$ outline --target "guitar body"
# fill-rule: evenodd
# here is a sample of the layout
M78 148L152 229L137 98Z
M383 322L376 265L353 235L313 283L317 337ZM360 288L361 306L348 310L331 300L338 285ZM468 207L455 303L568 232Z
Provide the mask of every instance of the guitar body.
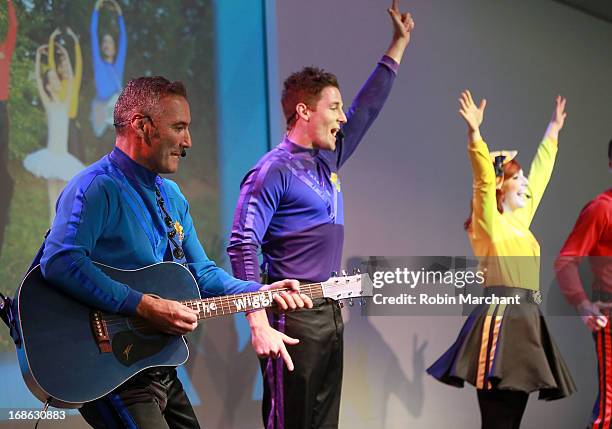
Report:
M143 326L142 319L129 318L114 314L102 313L110 342L106 351L102 351L95 337L91 322L92 308L79 302L46 282L42 276L40 266L36 266L25 278L16 295L17 324L22 341L17 350L21 371L28 388L41 401L60 408L78 408L84 403L102 397L142 370L158 366L178 366L187 360L189 353L184 337L161 334ZM198 286L188 269L173 262L164 262L136 270L121 270L98 264L99 268L115 280L123 283L140 292L178 301L200 298Z

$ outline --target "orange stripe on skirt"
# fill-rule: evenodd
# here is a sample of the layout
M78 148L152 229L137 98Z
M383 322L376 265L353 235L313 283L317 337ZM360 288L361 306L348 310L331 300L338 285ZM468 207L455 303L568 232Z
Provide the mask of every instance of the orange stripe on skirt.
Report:
M476 389L485 389L485 378L487 365L490 369L493 362L500 329L506 305L500 305L497 314L494 318L495 308L499 306L496 304L491 304L485 317L482 334L478 365L476 384ZM489 332L494 319L494 326L492 336L492 344L489 353L487 353L489 338ZM488 382L486 388L489 389L493 386Z

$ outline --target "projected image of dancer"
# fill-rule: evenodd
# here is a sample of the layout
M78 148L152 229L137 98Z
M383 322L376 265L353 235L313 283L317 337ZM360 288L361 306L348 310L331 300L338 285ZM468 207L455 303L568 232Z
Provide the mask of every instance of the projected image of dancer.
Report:
M96 91L96 95L92 102L90 118L94 134L98 138L103 136L108 126L113 124L113 111L117 98L123 87L123 80L127 47L127 38L125 24L121 8L115 0L97 0L91 19L91 47ZM115 40L110 33L105 33L100 41L98 33L99 21L99 11L106 1L116 13L119 30L119 45L117 49Z
M62 54L59 57L59 62L56 66L55 51L56 37L62 33L57 28L51 35L49 41L48 67L55 70L60 80L61 86L60 98L63 102L66 98L68 84L72 84L72 90L69 109L69 124L68 151L81 161L85 159L84 149L80 142L80 132L76 117L77 117L79 100L79 93L81 86L83 67L81 48L78 36L74 32L69 26L65 32L72 39L74 46L74 77L71 77L69 71L71 63L70 58Z
M1 254L4 241L5 230L9 221L9 216L10 204L13 194L14 182L8 171L9 123L8 106L10 71L10 67L16 42L17 28L17 18L12 0L6 0L8 21L8 29L5 37L0 43L0 200L2 203L0 205L0 254Z
M548 331L545 321L540 311L539 272L540 246L529 228L552 173L557 150L558 135L564 124L566 100L558 95L552 117L529 171L529 179L524 175L521 166L515 159L516 151L490 152L480 133L486 101L476 104L469 91L464 91L460 99L460 114L468 126L468 152L473 174L472 214L464 224L475 255L481 259L481 270L486 273L485 294L489 296L520 296L520 304L482 304L473 311L466 321L456 341L447 352L428 369L428 373L444 383L462 388L466 380L476 387L483 429L511 429L519 427L530 393L539 390L539 399L552 400L564 398L576 390L568 369Z
M48 129L47 138L47 146L27 156L24 160L24 167L34 175L47 180L50 219L52 223L55 211L55 202L65 184L69 180L78 172L83 169L84 165L67 151L69 112L73 88L73 75L72 66L69 61L66 63L68 80L64 99L62 99L62 84L55 69L49 69L41 74L41 59L43 55L48 55L49 49L46 44L37 48L35 67L36 79L39 95L46 112ZM68 52L59 44L60 55L68 59Z

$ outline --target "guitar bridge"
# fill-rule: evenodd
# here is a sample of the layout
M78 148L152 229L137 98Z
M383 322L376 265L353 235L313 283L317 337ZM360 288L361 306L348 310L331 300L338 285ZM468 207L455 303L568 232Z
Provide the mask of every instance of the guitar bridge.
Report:
M102 317L102 311L92 311L90 314L90 325L97 345L101 353L111 353L112 351L106 323Z

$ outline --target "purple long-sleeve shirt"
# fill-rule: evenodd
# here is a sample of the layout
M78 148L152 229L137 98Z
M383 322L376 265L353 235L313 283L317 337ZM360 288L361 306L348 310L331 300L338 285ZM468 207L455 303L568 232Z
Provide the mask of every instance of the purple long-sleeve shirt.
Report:
M391 57L384 56L359 92L347 113L347 121L342 127L342 137L338 138L335 152L308 148L297 145L286 138L275 148L262 157L255 167L248 172L242 182L240 194L236 208L228 251L234 274L238 279L259 281L260 275L257 252L261 248L270 280L288 278L316 282L328 280L331 272L340 270L344 233L344 218L341 187L338 170L352 154L363 137L380 112L389 94L399 66Z

